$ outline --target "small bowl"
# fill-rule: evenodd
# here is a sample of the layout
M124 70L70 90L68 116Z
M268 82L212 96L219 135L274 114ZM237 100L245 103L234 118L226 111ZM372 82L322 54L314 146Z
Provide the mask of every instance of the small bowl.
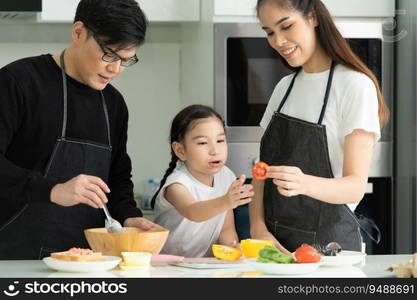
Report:
M366 253L359 252L355 251L349 251L343 250L335 256L326 256L322 255L322 258L323 266L334 266L332 267L348 266L360 263L363 261L366 256Z
M100 252L104 255L109 255L122 257L122 252L148 252L155 255L159 253L163 247L168 237L169 231L165 229L157 228L152 228L147 231L134 227L123 227L123 233L108 233L106 228L93 228L84 230L86 238L91 248L96 252Z
M123 258L123 262L125 265L140 266L150 266L151 262L152 254L148 252L121 252Z

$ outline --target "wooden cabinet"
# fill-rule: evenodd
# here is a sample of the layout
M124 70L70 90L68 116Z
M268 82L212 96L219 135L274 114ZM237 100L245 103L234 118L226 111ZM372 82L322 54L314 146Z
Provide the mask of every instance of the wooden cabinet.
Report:
M200 20L200 0L139 0L138 3L144 11L150 22L195 22ZM38 22L49 23L71 23L75 15L76 8L80 0L42 0L42 11L39 15Z

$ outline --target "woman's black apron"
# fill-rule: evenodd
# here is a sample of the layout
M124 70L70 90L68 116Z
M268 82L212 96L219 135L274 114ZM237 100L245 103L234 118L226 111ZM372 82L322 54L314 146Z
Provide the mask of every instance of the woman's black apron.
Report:
M72 247L90 248L84 236L84 229L104 226L104 215L103 211L84 204L80 204L69 207L60 206L51 202L37 202L31 201L0 233L2 246L0 246L0 259L40 259L56 251L64 251ZM60 58L63 82L63 123L61 137L58 138L44 173L44 177L63 183L81 174L97 176L107 183L111 161L111 152L110 127L108 113L103 93L100 91L107 129L108 145L102 144L92 141L68 137L66 133L67 123L67 83L64 60L64 51Z
M277 191L277 187L271 179L266 179L264 187L264 206L265 220L268 230L277 238L280 243L290 251L294 251L299 246L304 243L321 247L325 247L329 242L336 241L346 250L361 251L361 236L358 221L347 205L339 205L326 203L303 195L288 197L283 196ZM329 74L324 100L317 124L291 117L280 112L292 89L296 77L299 71L296 72L285 95L273 116L261 140L260 159L270 165L275 166L285 165L298 167L306 174L327 178L333 178L329 157L326 128L322 123L325 114L334 72L335 65L333 62Z

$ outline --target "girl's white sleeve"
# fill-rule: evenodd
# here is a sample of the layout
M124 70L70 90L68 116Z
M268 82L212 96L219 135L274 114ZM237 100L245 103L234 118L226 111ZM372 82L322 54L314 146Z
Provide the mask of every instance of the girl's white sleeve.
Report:
M163 211L163 210L172 208L173 206L170 202L166 200L164 196L165 190L167 187L175 183L177 183L183 185L188 191L192 192L192 183L188 177L184 173L178 172L176 172L168 176L167 180L162 188L158 194L158 209Z

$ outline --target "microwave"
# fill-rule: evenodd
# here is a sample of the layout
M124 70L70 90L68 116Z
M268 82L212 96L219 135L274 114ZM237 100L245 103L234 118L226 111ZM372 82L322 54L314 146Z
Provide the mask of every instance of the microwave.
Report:
M257 23L215 23L214 28L214 75L215 91L214 108L224 117L229 147L229 156L227 165L238 175L245 174L250 177L252 165L258 160L260 143L263 132L259 125L270 97L277 83L292 71L283 65L277 52L269 46L265 33ZM352 49L375 74L381 86L384 99L392 112L393 77L393 43L385 37L392 33L392 19L371 18L371 19L340 18L335 21L337 27L350 44ZM392 123L392 119L381 133L381 139L376 147L369 177L392 177L393 144Z

